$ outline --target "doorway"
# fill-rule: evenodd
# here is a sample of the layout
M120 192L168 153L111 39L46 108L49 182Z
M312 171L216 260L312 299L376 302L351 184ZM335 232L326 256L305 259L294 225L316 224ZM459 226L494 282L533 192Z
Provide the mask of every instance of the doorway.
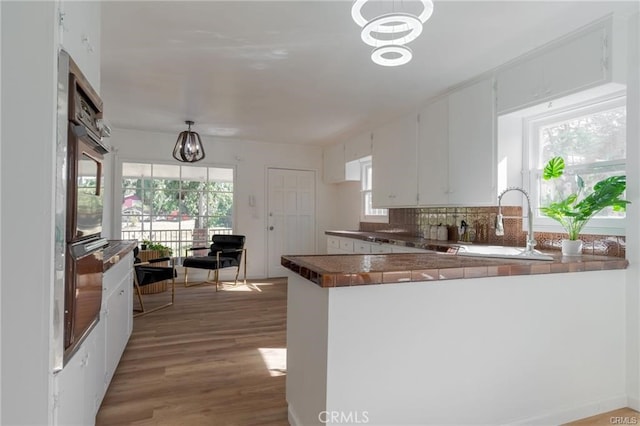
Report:
M313 254L315 250L315 230L316 226L315 215L315 171L272 168L268 168L267 231L267 256L268 262L267 269L268 277L286 276L286 269L280 265L281 256L287 254Z

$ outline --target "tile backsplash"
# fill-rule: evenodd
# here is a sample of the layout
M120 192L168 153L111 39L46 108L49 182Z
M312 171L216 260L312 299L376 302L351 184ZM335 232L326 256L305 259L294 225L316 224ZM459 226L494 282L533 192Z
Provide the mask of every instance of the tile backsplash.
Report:
M498 210L497 207L462 207L430 208L403 208L389 209L389 223L378 223L360 222L360 231L375 232L391 232L423 237L431 225L447 225L449 241L457 241L461 239L458 228L462 219L470 226L469 238L476 243L524 247L526 243L526 233L523 229L522 208L518 206L502 206L502 212L504 219L504 236L495 236L495 223ZM625 258L626 253L626 241L624 236L590 235L581 235L580 238L583 242L583 254L605 255ZM536 248L540 250L561 250L561 241L567 235L560 233L535 232L534 236L537 242Z

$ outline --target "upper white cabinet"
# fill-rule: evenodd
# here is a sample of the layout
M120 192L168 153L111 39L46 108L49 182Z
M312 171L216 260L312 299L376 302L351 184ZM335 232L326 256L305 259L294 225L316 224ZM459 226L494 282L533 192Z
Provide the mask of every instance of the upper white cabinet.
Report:
M373 174L373 206L377 208L390 207L413 206L417 205L417 178L418 174L417 167L417 141L418 125L417 114L411 114L394 121L374 131L373 136L372 170Z
M418 145L418 205L444 205L448 203L449 181L449 151L448 147L449 137L449 117L448 98L445 97L427 106L420 111L419 116Z
M449 145L448 149L449 167L448 204L473 206L486 205L492 205L497 202L496 185L496 177L495 102L493 83L493 78L487 78L454 92L449 97L448 104L449 114Z
M345 181L345 147L343 143L337 144L325 147L323 151L323 181L326 183L336 183Z
M346 162L358 160L364 157L370 156L372 152L372 135L369 131L356 137L350 140L345 143L345 158Z
M62 46L69 54L96 91L100 94L100 46L101 2L91 1L61 1L60 6L60 42Z
M360 180L360 163L347 158L347 148L349 144L338 143L324 148L323 154L323 181L326 183L338 183L348 181L355 181ZM355 160L370 155L370 146L368 149L369 153L353 159ZM350 150L349 154L354 156L354 151ZM359 152L365 152L365 149L360 149Z
M497 72L497 113L507 113L607 83L624 79L624 65L618 61L624 57L623 52L617 52L612 46L618 46L621 36L614 39L612 19L608 19L594 24L583 30L537 50L511 65L503 68Z

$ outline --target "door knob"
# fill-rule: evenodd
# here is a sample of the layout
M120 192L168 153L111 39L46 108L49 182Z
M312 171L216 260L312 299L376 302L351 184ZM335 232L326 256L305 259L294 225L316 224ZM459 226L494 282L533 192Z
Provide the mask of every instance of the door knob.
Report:
M269 230L273 231L271 230L274 230L274 228L275 227L271 226L270 225Z

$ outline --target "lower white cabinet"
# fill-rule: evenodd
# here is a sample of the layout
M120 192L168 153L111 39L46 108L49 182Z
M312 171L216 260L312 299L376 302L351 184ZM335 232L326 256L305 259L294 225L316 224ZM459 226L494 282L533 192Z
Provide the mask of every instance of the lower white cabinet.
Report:
M54 409L56 409L55 424L62 426L83 426L95 424L95 417L103 396L104 383L102 379L104 375L104 363L99 361L104 359L100 354L99 346L97 340L100 336L104 336L104 324L101 320L61 371L55 377Z
M104 381L107 386L110 382L131 334L133 322L132 316L133 278L132 257L121 261L105 274L104 289L107 297L103 301L103 308L106 326L105 347L105 353L106 369Z
M63 369L54 376L54 424L61 426L86 426L95 424L95 417L132 331L132 308L133 254L129 253L103 275L103 298L100 320Z
M398 246L391 244L373 242L369 242L357 239L345 237L340 237L329 235L327 237L327 254L365 254L388 253L398 253L421 252L428 251L417 248Z

